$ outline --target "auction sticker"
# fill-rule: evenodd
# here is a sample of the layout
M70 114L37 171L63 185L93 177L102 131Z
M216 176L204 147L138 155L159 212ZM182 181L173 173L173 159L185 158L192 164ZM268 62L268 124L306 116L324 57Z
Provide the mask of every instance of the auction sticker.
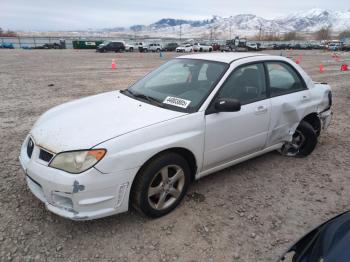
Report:
M169 97L166 97L164 101L163 102L163 103L179 107L183 108L187 108L190 103L191 103L191 101L175 97L167 96Z

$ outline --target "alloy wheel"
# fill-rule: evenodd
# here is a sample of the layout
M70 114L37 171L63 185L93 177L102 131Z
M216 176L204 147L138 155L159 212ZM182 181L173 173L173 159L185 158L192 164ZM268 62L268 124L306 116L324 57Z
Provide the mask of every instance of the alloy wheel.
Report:
M154 176L149 186L148 191L148 200L151 207L157 210L162 210L166 209L172 205L180 197L185 185L185 177L184 170L180 166L176 165L167 165L158 171Z

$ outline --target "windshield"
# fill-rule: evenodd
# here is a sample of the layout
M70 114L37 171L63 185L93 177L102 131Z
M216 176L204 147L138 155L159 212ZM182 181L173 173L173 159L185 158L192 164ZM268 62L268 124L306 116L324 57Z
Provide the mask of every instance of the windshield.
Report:
M156 105L174 110L186 112L193 112L197 110L212 90L214 86L218 81L221 75L226 71L228 64L225 63L193 59L173 59L158 68L136 83L124 93L137 99L145 100Z
M110 43L110 41L103 41L102 45L106 45Z

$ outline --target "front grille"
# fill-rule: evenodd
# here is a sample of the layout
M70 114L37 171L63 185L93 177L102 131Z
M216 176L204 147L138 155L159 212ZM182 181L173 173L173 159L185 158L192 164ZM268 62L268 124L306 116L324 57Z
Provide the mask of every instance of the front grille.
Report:
M27 154L29 158L31 158L33 151L34 147L34 143L32 139L30 137L27 144Z
M52 160L53 154L45 150L41 149L40 148L39 159L40 159L46 162L50 162L51 158Z

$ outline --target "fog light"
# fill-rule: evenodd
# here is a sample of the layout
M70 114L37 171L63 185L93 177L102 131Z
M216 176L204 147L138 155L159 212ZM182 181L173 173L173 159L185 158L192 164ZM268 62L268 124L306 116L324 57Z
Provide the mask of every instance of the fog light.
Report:
M60 207L67 209L72 209L73 207L73 203L71 199L71 198L64 196L64 193L57 192L53 192L52 195L52 199L55 206Z

